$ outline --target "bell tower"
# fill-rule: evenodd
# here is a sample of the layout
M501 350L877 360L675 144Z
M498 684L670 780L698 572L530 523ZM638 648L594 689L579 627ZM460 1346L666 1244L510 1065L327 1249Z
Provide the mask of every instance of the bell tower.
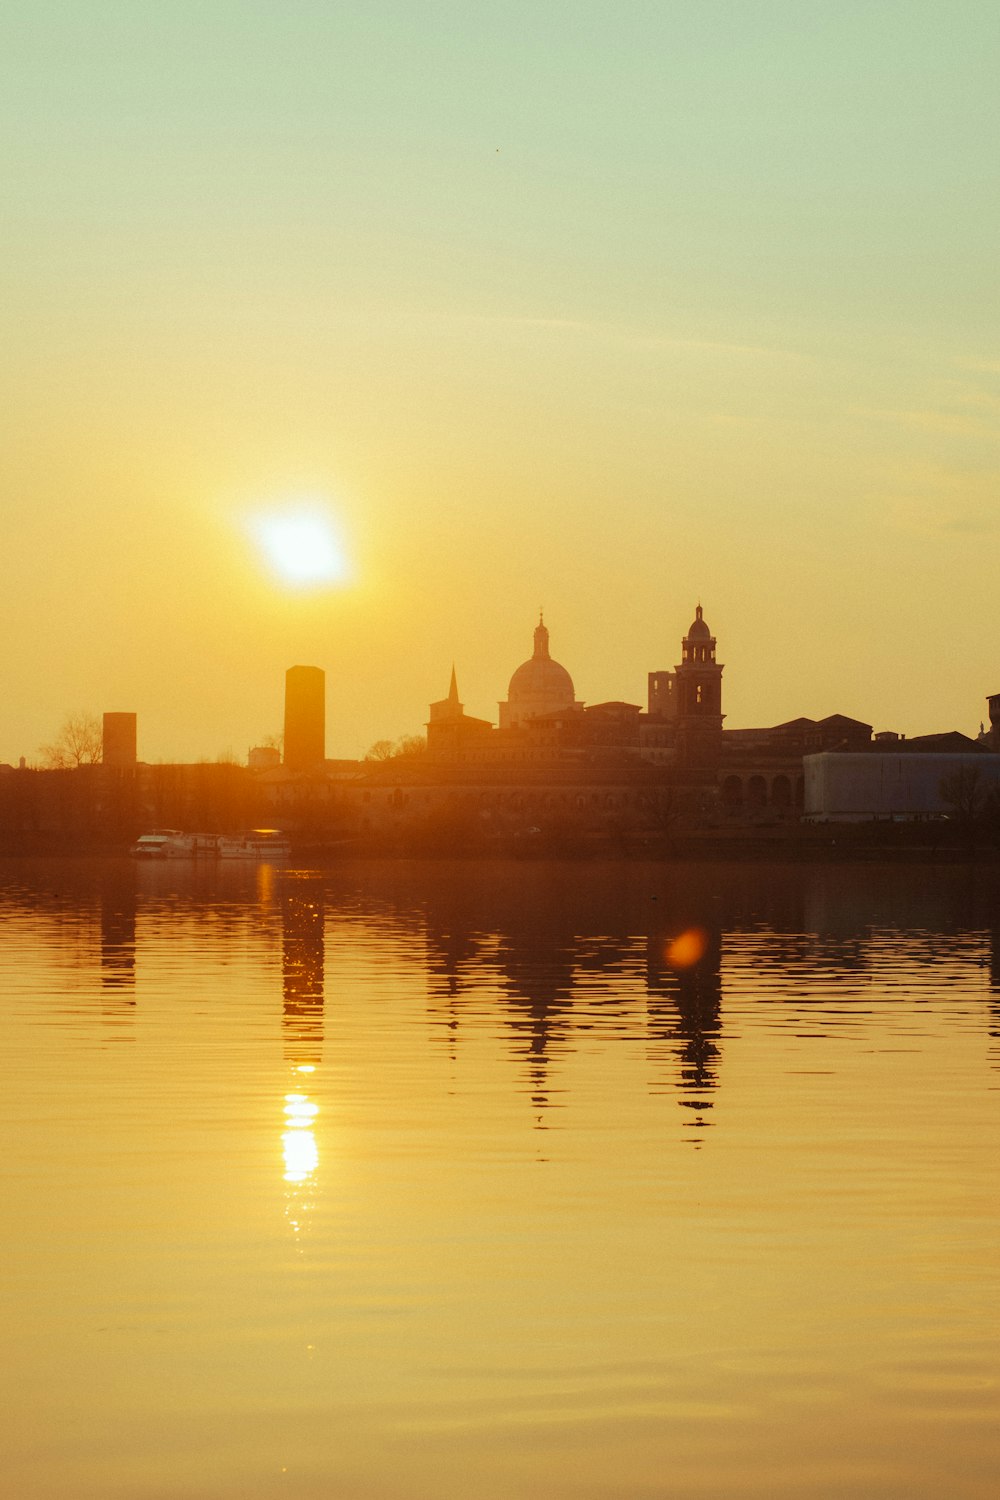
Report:
M682 659L676 668L676 714L678 757L682 764L707 770L718 767L723 719L721 700L723 666L716 659L716 641L703 617L702 605L698 603L695 618L682 642Z

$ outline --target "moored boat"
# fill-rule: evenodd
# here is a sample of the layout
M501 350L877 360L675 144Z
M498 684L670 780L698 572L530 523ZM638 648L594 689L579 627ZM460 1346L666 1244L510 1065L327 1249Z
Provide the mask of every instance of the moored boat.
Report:
M129 851L135 858L182 859L239 859L265 861L278 861L290 857L291 845L283 830L260 828L234 835L190 834L171 829L155 830L141 835Z
M138 858L166 858L171 842L183 836L179 830L168 829L152 830L140 836L130 850L132 856Z
M218 835L200 834L188 834L178 833L168 841L164 851L167 858L199 859L218 857Z
M286 834L279 829L254 829L236 836L220 836L217 842L219 858L270 861L286 859L291 855L291 846Z

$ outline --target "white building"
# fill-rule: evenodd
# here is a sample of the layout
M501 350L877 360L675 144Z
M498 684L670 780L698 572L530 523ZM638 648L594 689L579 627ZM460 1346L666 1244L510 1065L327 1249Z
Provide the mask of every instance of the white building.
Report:
M975 785L985 791L1000 787L1000 754L980 753L880 753L826 752L804 756L804 819L815 822L832 821L856 822L877 819L914 820L939 817L954 810L954 803L941 796L941 782L962 773L976 777Z

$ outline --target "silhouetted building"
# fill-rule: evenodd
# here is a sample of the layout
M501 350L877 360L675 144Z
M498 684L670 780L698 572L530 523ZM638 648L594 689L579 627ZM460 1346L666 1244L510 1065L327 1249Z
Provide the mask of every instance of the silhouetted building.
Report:
M648 711L640 730L643 757L655 764L677 764L688 776L714 772L719 761L723 719L721 704L723 666L716 661L716 641L703 617L702 605L697 605L695 618L682 642L682 660L673 671L656 671L648 673Z
M135 767L137 757L137 715L133 712L105 712L103 716L102 761L105 766L119 769Z
M1000 754L1000 693L989 696L987 700L989 713L990 727L988 737L989 749Z
M760 822L800 815L804 802L803 756L824 751L862 751L871 748L872 725L836 713L818 721L804 716L769 727L723 730L719 784L721 807L726 817Z
M573 682L568 671L549 655L549 632L540 616L539 623L534 632L534 649L532 657L517 668L510 680L507 700L499 703L499 724L501 730L519 726L533 718L582 708L582 704L576 702Z
M291 770L310 770L322 765L325 758L325 673L317 667L297 665L287 669L286 676L284 734L284 765Z
M929 753L987 752L987 736L977 743L955 733L906 738L884 730L872 740L872 725L837 713L818 720L802 716L767 728L725 730L717 642L698 604L674 670L648 673L648 709L622 701L586 705L575 697L573 679L550 655L548 631L541 617L534 631L534 654L513 673L497 726L464 712L453 667L447 697L430 704L426 755L395 756L384 762L326 762L321 759L321 728L306 752L292 725L293 680L303 673L302 694L304 720L322 717L322 672L308 668L290 669L285 765L260 772L254 782L274 812L296 829L337 837L415 835L433 848L543 835L553 839L628 838L747 824L775 826L799 820L805 803L804 759L813 756L871 760L863 794L856 780L851 785L860 798L835 814L875 818L897 808L908 816L939 807L930 765L906 775L921 781L922 793L884 801L868 794L871 775L884 782L899 759L928 760ZM1000 738L1000 693L989 699L993 739ZM845 765L829 773L845 788L855 773ZM813 816L827 806L826 793L818 791Z
M430 704L430 717L426 726L428 753L438 759L462 758L477 745L483 744L494 731L491 722L465 715L463 704L459 701L456 673L453 665L448 697Z
M682 660L676 669L676 715L678 758L684 767L714 768L718 765L723 721L721 706L722 666L716 659L716 641L703 617L702 605L696 607L696 615L682 644Z

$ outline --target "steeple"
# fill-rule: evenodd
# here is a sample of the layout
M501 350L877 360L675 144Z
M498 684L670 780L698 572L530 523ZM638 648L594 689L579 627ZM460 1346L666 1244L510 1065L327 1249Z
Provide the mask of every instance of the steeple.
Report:
M534 657L540 659L549 659L549 633L544 624L543 613L540 608L539 617L539 623L534 632Z
M461 720L464 716L463 706L459 699L456 670L453 662L451 673L449 690L446 698L430 704L430 717L432 722L437 723L447 720Z

